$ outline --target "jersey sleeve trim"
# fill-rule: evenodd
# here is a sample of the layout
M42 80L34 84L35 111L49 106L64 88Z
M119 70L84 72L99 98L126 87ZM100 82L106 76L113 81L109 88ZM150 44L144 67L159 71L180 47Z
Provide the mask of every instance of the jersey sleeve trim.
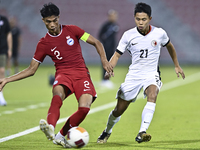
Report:
M120 55L124 54L122 52L117 49L116 48L116 52L120 54Z
M85 32L80 39L85 42L86 42L90 35L89 33Z
M33 58L33 60L37 61L37 62L41 63L43 62L36 60L38 59Z
M164 45L162 46L165 47L170 41L169 39L168 42Z

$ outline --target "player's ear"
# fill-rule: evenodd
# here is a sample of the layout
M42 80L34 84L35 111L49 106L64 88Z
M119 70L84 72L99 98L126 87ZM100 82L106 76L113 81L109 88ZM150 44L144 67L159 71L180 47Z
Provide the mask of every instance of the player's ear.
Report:
M42 17L42 21L45 23L44 17L43 19Z
M151 17L148 19L151 20L153 18Z

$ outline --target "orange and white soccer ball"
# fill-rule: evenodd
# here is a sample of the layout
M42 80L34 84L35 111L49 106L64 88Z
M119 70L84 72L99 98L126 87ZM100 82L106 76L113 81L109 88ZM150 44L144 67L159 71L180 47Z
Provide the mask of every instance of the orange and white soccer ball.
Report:
M88 133L84 128L76 126L76 127L71 128L68 132L67 135L67 141L70 146L75 148L79 148L83 147L87 145L89 141L89 135Z

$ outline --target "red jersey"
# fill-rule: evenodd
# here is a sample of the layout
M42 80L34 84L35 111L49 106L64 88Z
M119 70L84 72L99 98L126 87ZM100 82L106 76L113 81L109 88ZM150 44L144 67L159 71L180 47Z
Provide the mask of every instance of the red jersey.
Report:
M56 70L59 71L64 69L66 70L71 69L78 69L78 68L82 70L84 67L86 70L86 66L82 55L81 47L79 41L80 37L81 38L85 31L82 29L74 25L61 25L61 31L59 35L55 36L51 35L47 32L48 33L44 36L46 37L41 38L37 45L35 53L33 59L41 63L47 55L51 57L52 60L55 64Z

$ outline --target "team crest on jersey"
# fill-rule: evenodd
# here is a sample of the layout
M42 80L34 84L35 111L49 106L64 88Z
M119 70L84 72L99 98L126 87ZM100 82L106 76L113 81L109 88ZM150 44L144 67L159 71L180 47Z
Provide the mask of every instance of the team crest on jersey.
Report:
M151 43L151 44L153 47L157 46L157 41L155 40L154 39Z
M69 37L71 36L67 36L66 39L67 39L67 43L70 47L71 46L74 44L74 40L71 38Z

